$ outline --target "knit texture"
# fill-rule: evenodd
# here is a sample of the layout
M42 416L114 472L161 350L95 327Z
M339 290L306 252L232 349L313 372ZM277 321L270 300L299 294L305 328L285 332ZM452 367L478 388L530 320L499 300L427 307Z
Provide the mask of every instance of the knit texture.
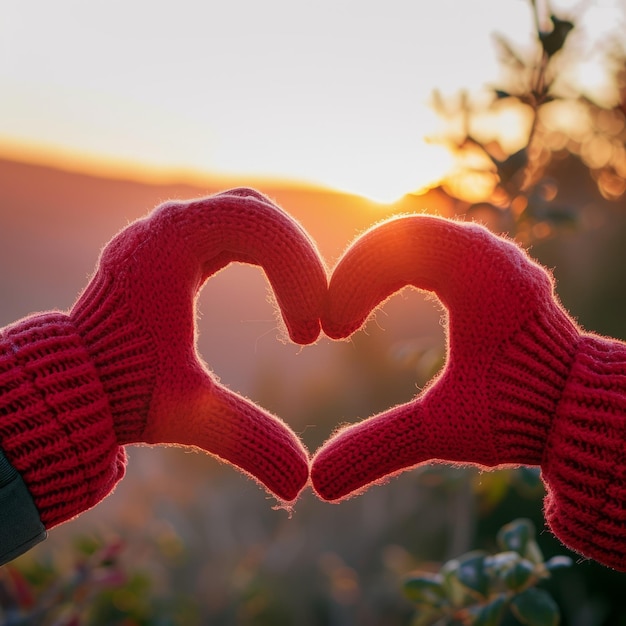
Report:
M320 448L313 459L311 475L314 488L323 499L340 500L421 463L437 461L492 467L541 464L547 489L546 517L554 532L568 545L586 555L619 569L626 569L626 494L624 448L626 416L626 345L584 334L564 311L555 296L551 276L511 241L497 237L480 226L427 216L394 218L364 234L349 248L334 271L329 288L329 301L322 328L334 338L346 337L362 326L375 307L406 284L435 293L447 309L447 360L442 372L412 401L338 431Z
M205 280L233 261L259 265L269 278L291 339L302 344L316 340L320 330L319 315L327 290L326 274L316 249L299 225L265 197L253 190L237 189L187 203L169 202L122 231L103 250L96 273L70 312L35 315L4 329L0 337L0 444L10 462L22 475L48 529L90 507L110 492L125 470L125 443L175 444L200 448L228 461L255 478L281 501L293 501L308 480L308 454L293 431L276 417L218 383L196 353L195 301Z
M551 528L564 542L579 552L617 569L626 571L626 456L624 452L626 437L626 344L592 335L585 335L582 339L556 414L552 431L546 445L542 466L543 476L547 489L545 504L546 517Z
M76 515L80 511L88 509L110 492L114 485L124 474L125 456L115 439L112 416L95 368L75 328L67 316L59 313L49 313L34 316L4 329L0 336L0 444L11 463L21 474L37 506L43 523L48 529Z

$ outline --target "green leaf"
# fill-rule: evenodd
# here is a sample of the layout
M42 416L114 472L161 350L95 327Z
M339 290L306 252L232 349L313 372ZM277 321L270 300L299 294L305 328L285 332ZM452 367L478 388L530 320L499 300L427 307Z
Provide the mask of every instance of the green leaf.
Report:
M506 586L513 591L518 591L524 588L535 572L535 565L526 559L522 559L513 565L503 576Z
M558 626L560 622L560 612L558 606L549 594L545 590L534 588L529 588L514 598L511 603L511 609L516 618L523 624L530 626Z
M412 576L404 582L404 592L407 598L417 604L424 604L438 607L446 603L446 592L443 585L443 578L438 574L420 573L419 575Z
M514 551L507 551L488 556L485 558L484 565L487 572L493 575L500 576L508 571L521 561L523 557L518 553Z
M456 571L456 576L460 583L470 590L477 593L483 597L487 597L489 578L485 572L484 563L487 554L482 551L473 551L463 556L458 559L458 568Z
M544 563L544 557L542 551L537 543L534 539L529 541L526 548L525 558L538 565Z
M543 556L539 547L535 541L535 528L532 522L528 519L522 518L514 521L502 527L498 533L497 538L498 545L504 550L513 551L530 560L534 563L539 563L543 562Z
M512 551L508 551L486 557L484 563L485 572L489 579L490 592L499 591L503 591L510 588L506 581L506 577L511 570L524 559L516 552Z
M453 559L444 564L440 571L443 578L443 584L448 599L451 605L456 608L466 606L464 605L475 600L468 593L467 587L459 580L458 575L460 563L457 559Z
M506 596L501 594L488 603L479 607L470 607L467 612L470 619L469 623L473 626L499 626L502 619L508 603Z
M502 550L511 550L526 557L526 550L530 541L533 541L535 537L535 527L529 519L521 519L514 520L500 529L496 538L498 544Z
M551 557L548 561L544 562L546 567L549 571L554 571L558 569L563 569L572 566L573 560L569 557L562 555Z

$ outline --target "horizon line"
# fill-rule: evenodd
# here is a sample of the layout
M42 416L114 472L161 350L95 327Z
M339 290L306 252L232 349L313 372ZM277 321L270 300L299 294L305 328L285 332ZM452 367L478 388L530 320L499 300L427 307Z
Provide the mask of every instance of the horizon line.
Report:
M231 173L196 169L191 167L159 166L133 162L122 158L109 157L58 146L18 139L0 135L0 159L31 165L51 168L66 172L114 180L129 181L153 185L187 185L195 187L222 185L228 186L265 186L323 192L354 197L382 206L391 206L407 195L423 195L437 186L442 181L437 181L431 185L418 190L408 191L394 201L386 202L379 201L357 192L337 188L318 182L286 176L263 174Z

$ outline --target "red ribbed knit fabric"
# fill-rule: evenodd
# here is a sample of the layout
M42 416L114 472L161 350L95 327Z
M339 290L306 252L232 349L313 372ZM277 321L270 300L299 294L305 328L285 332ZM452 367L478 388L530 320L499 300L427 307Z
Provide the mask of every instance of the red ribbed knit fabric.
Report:
M282 501L293 501L308 480L308 454L297 437L282 421L216 382L195 351L195 298L205 280L232 261L261 265L271 283L291 338L298 343L314 342L320 331L319 315L327 289L326 274L315 247L298 224L257 191L238 189L187 203L167 203L118 234L103 251L95 276L68 315L56 311L32 316L0 330L0 446L13 466L22 474L47 529L87 509L106 496L125 472L124 444L137 442L178 444L199 447L234 464L257 479Z
M345 338L361 326L376 305L407 284L436 293L448 311L448 351L446 365L436 379L412 401L337 432L315 454L310 475L316 492L326 500L339 500L402 471L433 460L491 467L522 464L540 465L547 489L546 514L549 525L562 541L574 549L617 569L626 570L626 352L626 344L583 333L561 307L555 296L551 276L516 245L478 226L427 216L395 218L367 232L350 247L334 271L329 288L329 301L322 325L328 336Z

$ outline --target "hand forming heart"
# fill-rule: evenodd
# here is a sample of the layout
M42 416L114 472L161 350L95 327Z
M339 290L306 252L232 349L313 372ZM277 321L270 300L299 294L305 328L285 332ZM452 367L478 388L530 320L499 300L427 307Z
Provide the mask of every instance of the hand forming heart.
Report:
M626 388L626 345L581 332L556 300L550 276L518 247L478 226L424 215L392 219L367 232L350 247L334 270L330 284L316 248L300 227L267 198L252 190L237 189L200 200L167 204L122 231L104 250L95 276L69 314L50 313L31 316L0 331L0 449L22 476L48 529L95 504L111 490L126 468L123 445L135 442L166 443L200 447L251 474L284 502L295 500L309 478L309 455L288 425L216 382L195 352L195 297L206 280L233 260L260 265L268 275L292 340L304 344L317 340L321 325L331 338L345 338L359 328L379 302L406 285L435 292L449 312L447 363L440 375L414 400L338 432L314 454L310 474L314 490L325 500L339 500L406 469L433 460L492 466L511 464L541 465L547 486L546 512L552 528L571 546L615 567L626 568L626 526L620 522L626 509L626 486L614 476L625 476L623 400L612 388ZM595 528L591 541L580 521ZM607 501L595 499L592 494L610 495ZM616 417L599 421L598 414Z
M477 225L424 216L393 219L364 234L347 251L333 272L322 329L332 338L346 337L360 327L375 306L406 284L435 292L448 310L448 353L445 368L416 399L337 432L314 456L311 471L313 487L322 498L335 501L420 463L438 460L492 467L510 464L540 465L546 488L545 512L550 527L569 547L617 569L626 570L626 462L623 445L626 438L626 344L582 332L557 302L551 277L512 242L499 238Z
M238 189L192 202L168 203L123 230L103 250L95 276L69 314L49 313L31 316L0 331L0 447L26 483L47 529L93 506L106 495L123 475L125 464L124 445L135 442L179 444L203 448L254 476L282 501L293 501L309 479L308 455L297 436L283 422L215 381L195 352L195 298L205 280L234 260L259 265L267 272L292 340L305 344L317 339L327 286L326 273L314 246L298 224L260 193L245 189Z
M392 220L370 231L355 242L338 264L330 282L328 311L322 326L330 337L343 338L359 328L375 306L406 284L435 292L448 310L448 356L445 370L415 400L340 432L319 451L313 463L313 484L321 497L338 499L379 479L432 459L492 466L507 464L540 464L552 420L574 358L578 330L554 300L551 280L544 270L533 262L513 243L499 239L478 225L456 223L435 217L415 216Z

